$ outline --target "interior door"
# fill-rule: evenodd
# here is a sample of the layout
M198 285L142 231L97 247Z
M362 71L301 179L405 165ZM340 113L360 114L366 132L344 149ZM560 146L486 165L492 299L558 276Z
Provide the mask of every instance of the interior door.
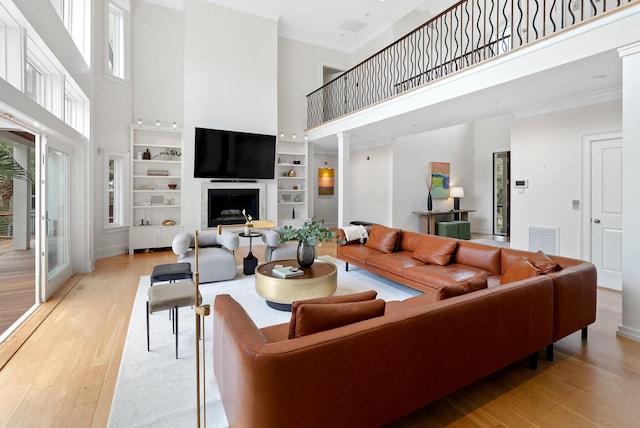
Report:
M591 255L598 272L598 285L617 290L621 290L622 276L622 267L621 263L622 253L622 163L623 150L621 138L612 138L592 141L591 148L591 184Z

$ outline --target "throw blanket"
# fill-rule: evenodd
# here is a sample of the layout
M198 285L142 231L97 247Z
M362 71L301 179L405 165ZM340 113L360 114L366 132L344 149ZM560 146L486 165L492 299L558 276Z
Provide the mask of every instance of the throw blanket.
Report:
M361 243L368 239L368 234L364 226L361 225L357 226L353 226L343 227L344 234L347 241L360 240Z

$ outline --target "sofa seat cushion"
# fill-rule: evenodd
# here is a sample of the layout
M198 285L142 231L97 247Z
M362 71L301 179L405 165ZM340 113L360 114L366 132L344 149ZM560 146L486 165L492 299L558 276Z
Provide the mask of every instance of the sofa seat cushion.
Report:
M470 266L455 263L444 266L429 264L406 269L402 277L408 279L425 284L438 289L445 285L452 284L468 280L484 271L481 269Z
M367 247L364 245L345 245L340 247L340 256L351 258L362 263L362 264L366 264L369 257L382 254L379 250Z
M502 276L501 280L501 284L505 284L530 278L541 274L540 270L533 266L525 257L521 257L511 262L508 269Z
M301 300L292 302L291 309L291 318L289 323L288 338L291 339L295 337L297 319L297 311L299 306L303 304L333 304L355 302L366 301L375 299L377 296L377 291L373 290L369 290L367 291L345 295L336 295L311 299Z
M489 288L493 287L498 286L500 285L501 277L501 275L488 275L487 278L487 287Z
M411 252L401 251L400 251L389 254L383 254L373 255L367 258L367 265L384 270L399 276L402 276L404 270L412 267L425 265L425 263L413 258Z
M376 299L357 302L353 302L329 304L321 304L307 303L299 305L297 309L296 316L295 337L297 338L332 329L384 315L386 302L381 299Z
M444 285L439 291L438 296L438 300L443 300L448 298L466 294L475 291L482 289L487 288L487 276L485 272L480 273L475 275L468 279L452 284Z
M457 241L453 239L440 237L429 235L425 235L420 244L413 253L413 257L426 263L441 265L445 265L449 263L457 246Z
M378 224L374 224L371 229L368 240L365 244L366 247L378 250L384 253L390 253L394 251L401 235L402 230L386 227Z

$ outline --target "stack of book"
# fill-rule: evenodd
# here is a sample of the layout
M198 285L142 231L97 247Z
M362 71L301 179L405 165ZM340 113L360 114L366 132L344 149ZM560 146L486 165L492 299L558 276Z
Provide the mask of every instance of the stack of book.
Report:
M274 276L282 278L289 278L303 275L304 271L296 267L290 266L284 266L280 267L277 267L272 270Z

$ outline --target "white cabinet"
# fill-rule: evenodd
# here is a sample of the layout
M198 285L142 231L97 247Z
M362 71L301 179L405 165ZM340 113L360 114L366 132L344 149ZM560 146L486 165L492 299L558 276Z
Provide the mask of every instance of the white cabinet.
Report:
M278 206L278 226L291 225L299 228L309 217L308 200L309 196L308 179L309 170L308 165L308 143L304 142L279 140L277 144L276 165L276 171Z
M129 250L131 254L137 249L169 247L174 236L183 231L182 220L182 205L183 167L182 162L183 138L181 129L131 125L130 132L131 154L131 187L130 204L132 225L129 231Z

